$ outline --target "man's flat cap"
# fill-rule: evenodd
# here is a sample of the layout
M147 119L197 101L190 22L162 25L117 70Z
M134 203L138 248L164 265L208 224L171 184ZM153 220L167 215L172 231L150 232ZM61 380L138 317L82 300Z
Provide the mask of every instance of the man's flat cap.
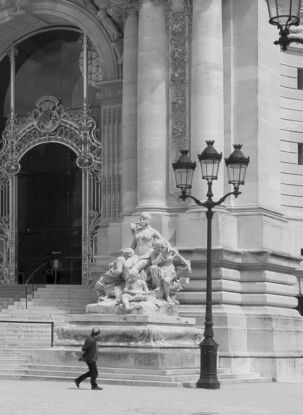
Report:
M96 336L100 334L100 329L95 327L92 329L92 335Z

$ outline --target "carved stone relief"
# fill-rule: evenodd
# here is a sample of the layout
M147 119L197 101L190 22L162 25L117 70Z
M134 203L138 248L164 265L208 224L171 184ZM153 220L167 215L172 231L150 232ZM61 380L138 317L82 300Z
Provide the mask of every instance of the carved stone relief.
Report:
M170 4L168 20L169 44L169 101L170 105L169 110L169 127L170 149L170 162L173 162L177 157L179 150L189 148L189 85L188 81L189 65L190 22L191 22L191 0L183 0L178 3L178 8L175 1L170 0ZM170 188L172 192L175 191L175 186L172 182Z
M117 2L109 0L83 0L84 5L100 22L102 26L106 32L115 54L120 77L122 74L123 49L122 10L122 6L121 1Z

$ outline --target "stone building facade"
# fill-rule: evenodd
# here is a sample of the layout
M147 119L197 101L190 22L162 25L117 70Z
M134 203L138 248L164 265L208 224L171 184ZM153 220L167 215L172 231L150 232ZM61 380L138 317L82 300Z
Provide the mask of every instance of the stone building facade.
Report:
M266 0L7 0L0 3L0 55L2 59L21 42L48 31L64 30L77 31L88 38L88 100L82 105L81 80L76 80L70 98L51 102L64 107L57 115L55 128L37 126L37 119L23 118L22 122L14 119L25 110L18 104L43 112L39 98L56 95L46 88L41 96L20 100L25 84L16 78L14 106L9 98L13 90L2 84L3 110L11 113L3 133L6 138L2 149L1 208L1 239L2 277L4 282L16 282L18 277L18 204L14 195L18 192L18 175L23 156L39 144L58 143L70 147L77 156L77 165L82 171L82 194L76 200L82 205L82 284L91 281L117 252L131 243L129 225L143 210L151 213L155 227L193 263L192 283L180 296L182 314L196 316L201 323L203 317L205 296L206 220L203 210L189 202L182 202L176 190L171 163L177 159L179 150L188 148L194 161L204 147L206 139L213 139L217 150L228 156L234 144L243 144L243 152L251 158L245 182L238 199L228 199L216 212L213 223L213 305L216 339L219 343L220 363L238 370L256 369L279 379L302 378L303 355L300 350L303 338L303 320L297 309L302 290L303 271L301 267L303 224L302 160L300 156L303 144L302 109L303 92L300 88L300 69L303 65L302 49L294 46L284 53L272 44L278 34L268 23ZM230 190L226 172L222 164L218 181L214 184L214 197L219 198ZM196 171L192 194L204 200L206 188ZM56 128L64 126L74 133L58 135ZM24 135L25 128L32 128L36 135L31 138ZM93 108L93 115L86 115L86 105ZM85 71L79 55L82 79ZM66 115L68 106L76 116ZM95 127L101 130L94 137Z

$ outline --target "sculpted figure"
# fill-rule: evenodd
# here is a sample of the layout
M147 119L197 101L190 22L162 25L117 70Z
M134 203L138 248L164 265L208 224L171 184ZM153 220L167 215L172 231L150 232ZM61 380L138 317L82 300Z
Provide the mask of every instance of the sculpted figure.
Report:
M191 268L190 262L185 259L175 248L172 248L168 242L164 240L159 240L154 242L153 246L153 250L151 254L151 265L149 268L153 286L158 293L158 297L163 297L168 302L176 301L175 298L176 292L183 288L181 284L185 284L185 280L179 281L175 266L174 265L174 260L178 260L190 274Z
M142 213L140 216L140 223L131 223L131 232L133 236L133 240L131 246L132 249L134 249L135 253L138 257L136 264L132 270L135 272L139 273L150 265L151 265L150 259L151 253L153 249L153 244L156 239L163 240L162 235L156 230L150 226L151 215L147 213Z
M147 296L149 292L146 282L140 279L138 274L134 272L130 272L127 278L125 287L122 293L120 301L118 300L116 301L122 303L127 311L131 308L129 302L139 302L147 300Z
M121 65L123 60L123 38L121 28L116 16L111 12L111 0L82 0L85 8L88 10L100 20L109 37L116 56L118 65Z
M132 248L127 248L122 251L122 255L118 257L112 262L109 264L109 268L100 278L97 282L95 286L98 296L98 301L102 301L107 298L112 297L116 297L121 294L125 284L125 276L127 275L129 268L133 267L135 263L137 258Z
M97 282L95 287L99 296L98 300L100 305L107 313L112 311L121 312L136 309L147 313L162 310L166 313L176 312L176 293L189 283L189 278L181 276L180 270L184 270L191 274L191 264L155 229L150 226L151 216L147 213L141 213L139 223L131 223L131 232L134 237L130 248L122 249L122 255L110 264L108 269Z

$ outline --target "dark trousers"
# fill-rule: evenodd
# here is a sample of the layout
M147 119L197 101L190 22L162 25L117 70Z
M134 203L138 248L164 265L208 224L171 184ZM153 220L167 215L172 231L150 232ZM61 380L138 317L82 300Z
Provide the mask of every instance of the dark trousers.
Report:
M77 378L78 382L80 383L85 379L89 377L91 378L91 386L93 387L97 386L96 380L98 376L98 372L96 362L94 361L92 362L86 362L87 366L88 364L89 371L83 374Z

